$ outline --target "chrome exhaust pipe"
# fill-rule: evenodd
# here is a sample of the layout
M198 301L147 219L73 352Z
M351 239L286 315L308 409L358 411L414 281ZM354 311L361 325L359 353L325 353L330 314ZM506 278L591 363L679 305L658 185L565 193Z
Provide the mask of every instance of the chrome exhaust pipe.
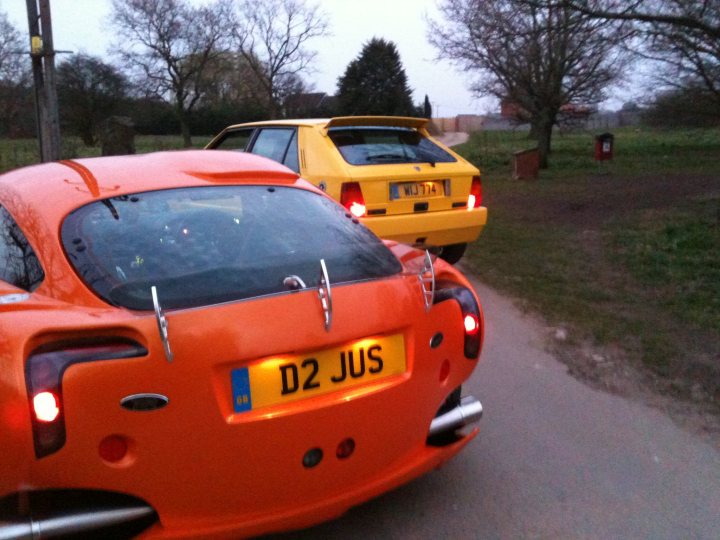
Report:
M130 524L141 519L148 518L155 513L151 507L143 504L137 504L131 506L72 512L66 512L61 515L37 519L29 518L6 521L0 520L0 540L32 540L58 538L96 531L109 527Z
M430 425L428 436L430 437L442 434L448 432L452 432L469 424L479 421L482 416L483 410L481 402L472 396L464 396L455 408L433 419Z

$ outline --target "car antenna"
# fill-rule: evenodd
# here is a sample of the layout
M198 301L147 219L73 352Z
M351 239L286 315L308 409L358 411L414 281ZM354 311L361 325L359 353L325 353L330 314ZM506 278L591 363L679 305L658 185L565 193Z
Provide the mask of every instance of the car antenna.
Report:
M170 347L168 332L168 321L160 305L156 286L152 285L151 288L151 292L155 314L159 332L163 345L166 358L168 362L172 362L174 357Z

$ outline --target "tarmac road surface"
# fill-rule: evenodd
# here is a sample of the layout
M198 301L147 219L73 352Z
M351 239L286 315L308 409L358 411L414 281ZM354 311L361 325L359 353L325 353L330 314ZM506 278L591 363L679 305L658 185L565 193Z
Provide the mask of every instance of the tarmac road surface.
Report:
M445 145L450 147L461 144L467 141L469 137L469 134L464 132L446 132L436 138Z
M521 538L544 539L720 539L720 450L676 426L662 413L641 404L591 389L566 373L565 367L543 350L544 328L533 319L525 316L506 299L479 283L475 283L486 314L486 339L481 361L464 391L481 399L485 410L480 435L449 464L393 492L355 508L337 520L286 536L287 538L322 539L386 538L391 539L508 539Z

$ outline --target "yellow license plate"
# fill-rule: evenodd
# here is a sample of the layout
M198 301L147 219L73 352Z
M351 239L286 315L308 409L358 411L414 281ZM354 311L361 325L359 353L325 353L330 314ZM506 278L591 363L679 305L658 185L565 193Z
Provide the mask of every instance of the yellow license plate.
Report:
M231 370L234 412L243 412L324 394L378 380L406 372L406 362L403 335L391 335L363 339L343 346L298 356L269 358L249 366Z
M395 183L391 184L391 199L407 199L420 198L441 197L445 195L445 181L413 182Z

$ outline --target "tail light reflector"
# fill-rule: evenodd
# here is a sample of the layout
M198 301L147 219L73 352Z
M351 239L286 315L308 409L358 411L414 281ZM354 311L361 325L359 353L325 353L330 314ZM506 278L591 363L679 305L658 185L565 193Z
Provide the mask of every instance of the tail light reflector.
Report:
M366 215L366 208L364 199L361 188L358 182L347 182L342 184L341 191L340 202L353 216L358 218Z
M127 438L117 435L110 435L102 440L98 448L98 453L103 460L113 463L116 463L124 459L129 450Z
M350 438L346 438L338 444L336 451L336 455L338 459L346 459L350 457L353 453L355 449L355 443L354 439Z
M147 350L136 342L125 338L93 338L89 340L51 343L34 350L27 359L25 367L26 387L30 404L35 453L38 458L52 454L62 448L66 440L62 382L65 370L73 364L96 361L139 357L147 355Z
M473 176L471 187L467 205L468 210L480 207L482 202L482 185L480 176Z

